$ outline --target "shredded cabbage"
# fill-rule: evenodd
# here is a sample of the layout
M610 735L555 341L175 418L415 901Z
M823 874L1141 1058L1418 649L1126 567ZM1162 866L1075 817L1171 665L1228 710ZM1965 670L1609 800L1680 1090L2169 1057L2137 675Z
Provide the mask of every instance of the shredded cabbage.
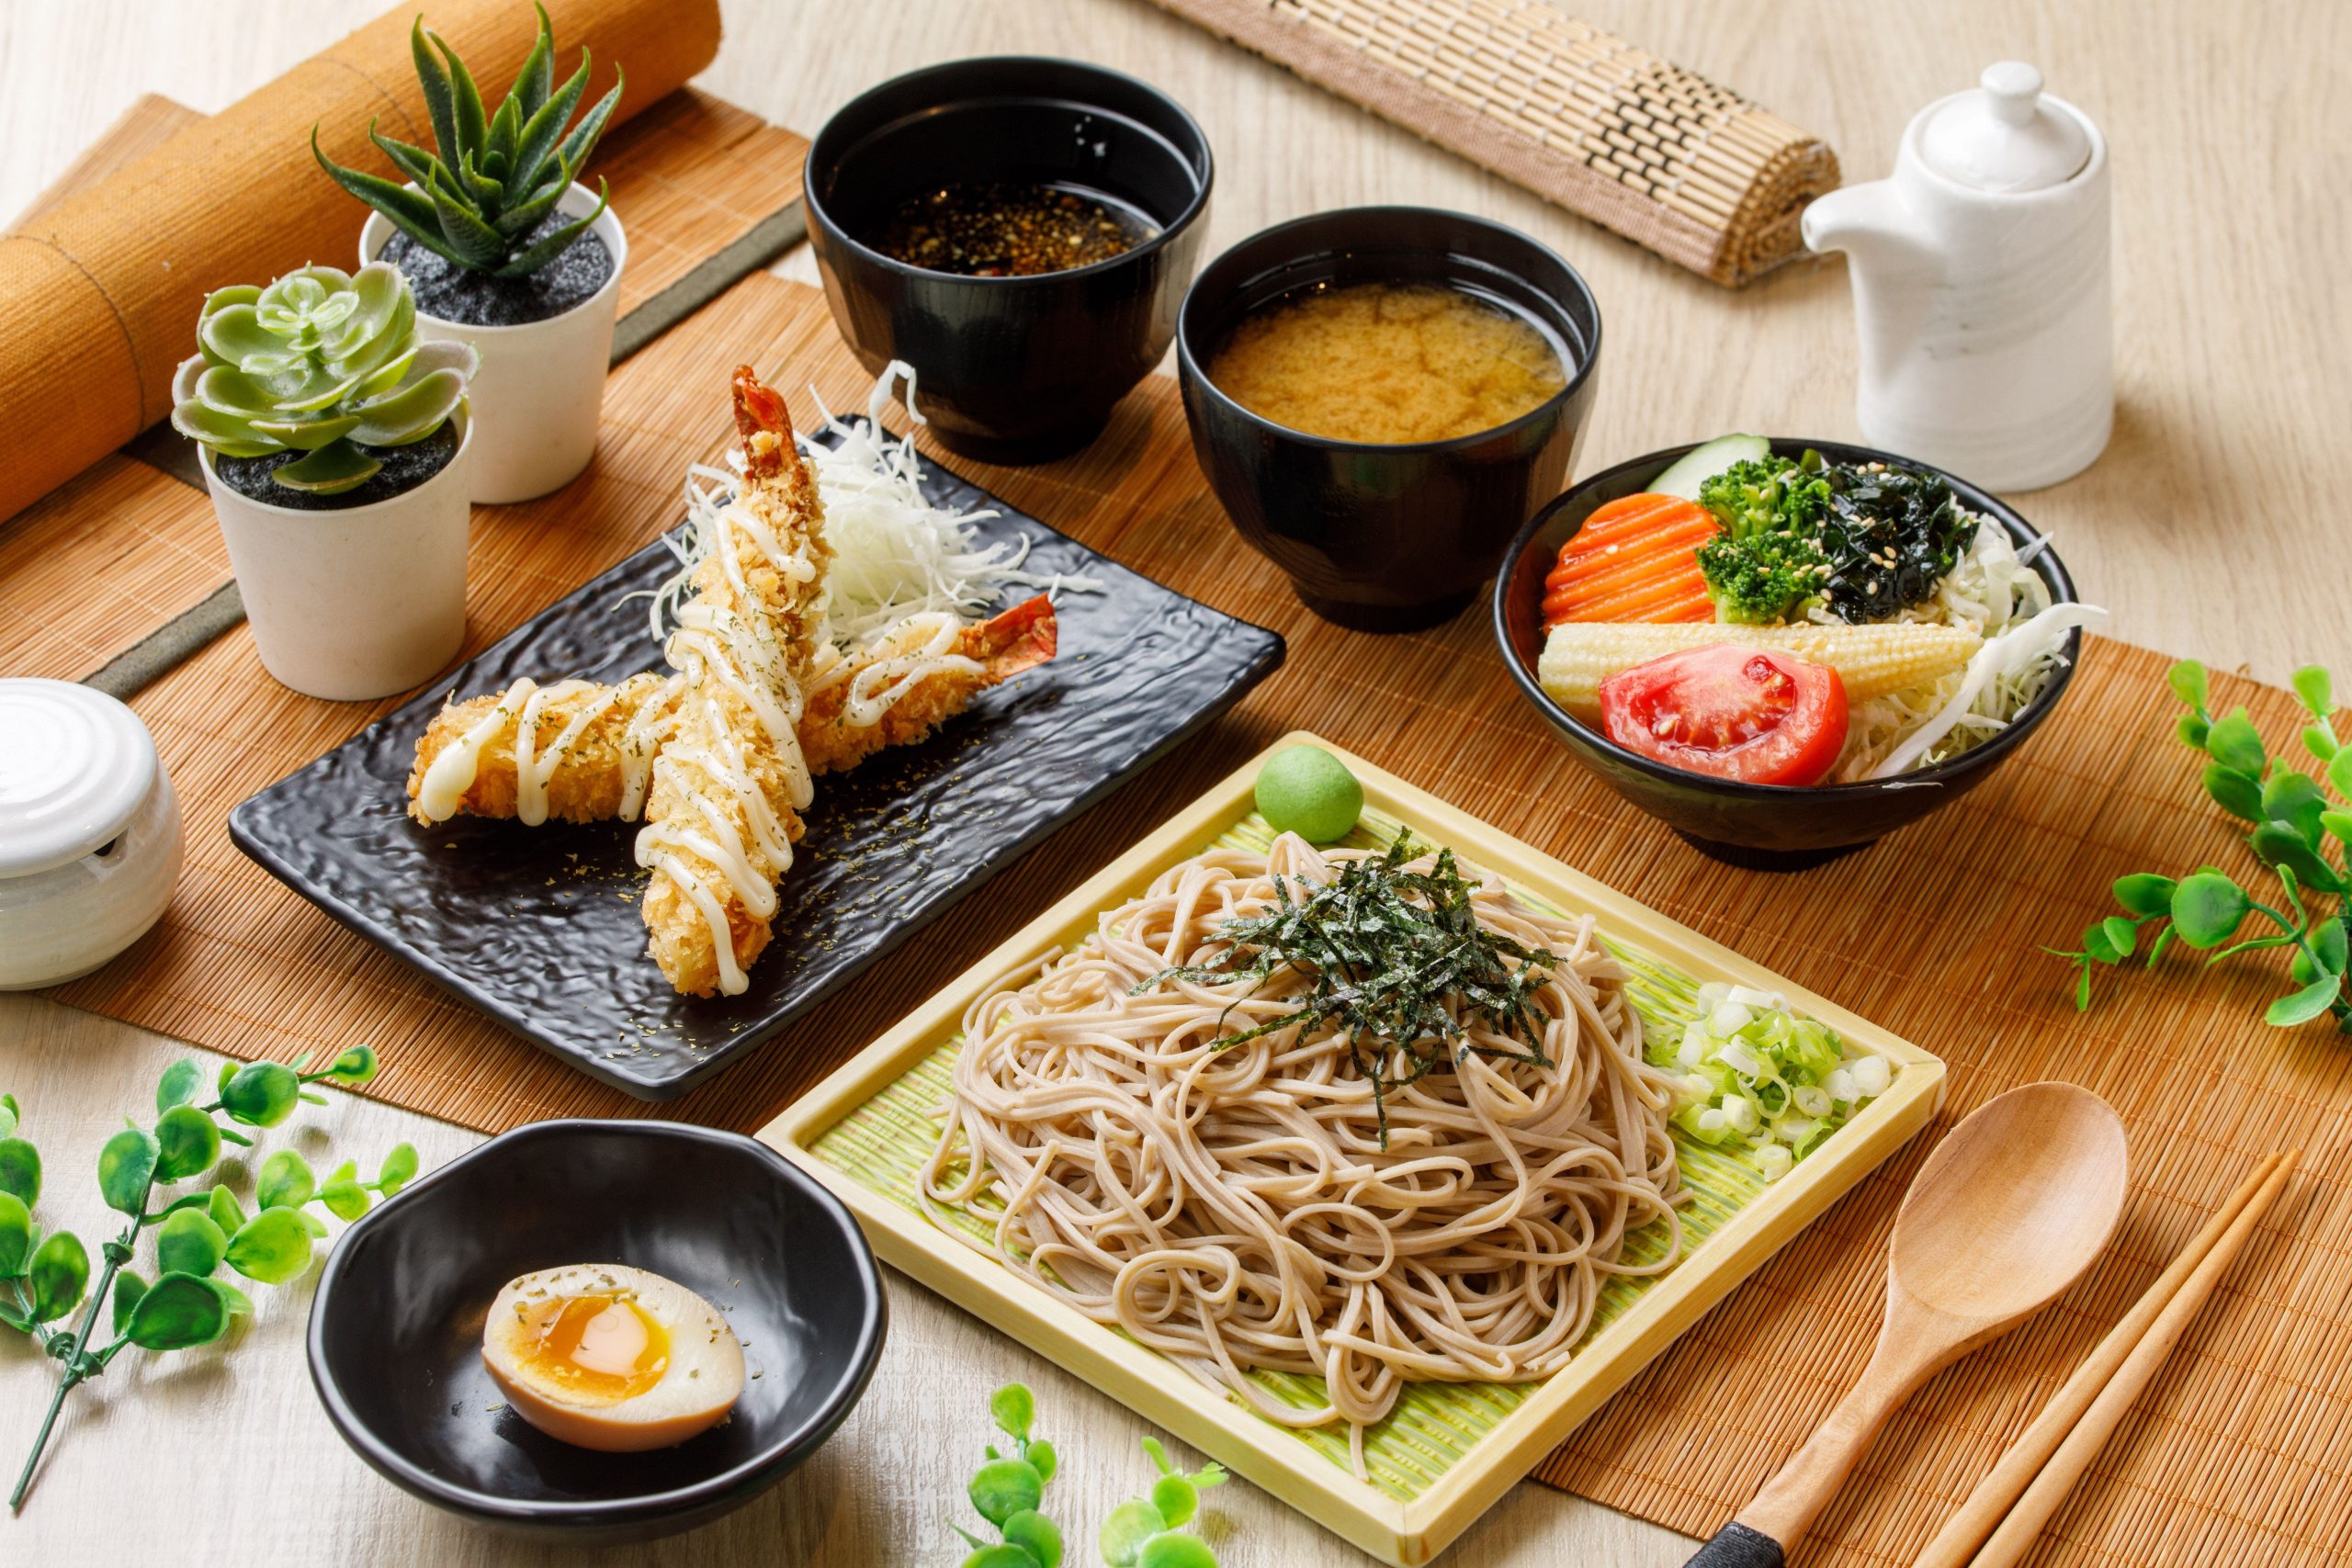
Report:
M895 383L904 381L904 402L913 425L927 423L916 406L916 371L894 360L876 381L863 419L837 417L820 401L820 434L835 438L830 446L807 434L799 437L824 506L826 537L834 551L822 605L827 637L845 653L865 648L913 615L946 612L969 621L1010 586L1038 587L1055 597L1065 592L1101 592L1100 581L1076 574L1037 574L1023 569L1035 539L1029 535L984 546L975 543L976 525L1000 514L992 510L960 511L931 504L922 490L922 469L910 434L891 441L881 422ZM677 604L691 592L690 575L741 482L744 457L729 450L724 466L691 465L684 484L686 522L663 538L681 568L650 594L650 629L656 643L664 641Z
M1651 1064L1681 1077L1681 1100L1672 1120L1685 1134L1708 1145L1739 1150L1768 1181L1778 1179L1892 1083L1892 1069L1884 1058L1850 1048L1827 1026L1796 1016L1781 995L1712 981L1697 991L1695 1016L1677 1037L1651 1038L1645 1052Z
M2002 730L2038 695L2064 659L2064 645L2070 630L2102 620L2106 612L2085 604L2052 604L2047 584L2029 563L2047 542L2039 538L2020 553L1998 522L1980 516L1970 545L1931 598L1905 611L1898 620L1970 626L1986 639L1968 666L1932 684L1858 703L1849 712L1848 740L1833 776L1836 782L1883 779L1957 757ZM1813 619L1828 619L1827 611L1815 610Z

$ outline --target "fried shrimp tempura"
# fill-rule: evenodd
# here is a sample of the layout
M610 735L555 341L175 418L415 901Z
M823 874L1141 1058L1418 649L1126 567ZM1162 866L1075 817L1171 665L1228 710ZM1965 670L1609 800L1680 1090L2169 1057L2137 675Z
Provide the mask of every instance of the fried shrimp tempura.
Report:
M1054 609L1047 596L1039 595L983 623L965 626L945 615L910 615L855 657L820 655L809 679L808 707L798 729L800 742L812 772L820 774L851 769L877 750L918 742L983 691L1054 657L1058 635Z

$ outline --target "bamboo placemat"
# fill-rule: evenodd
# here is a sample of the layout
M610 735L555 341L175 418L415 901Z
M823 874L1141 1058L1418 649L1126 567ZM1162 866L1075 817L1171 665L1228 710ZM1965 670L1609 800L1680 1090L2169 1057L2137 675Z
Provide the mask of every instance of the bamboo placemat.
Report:
M1287 636L1289 661L1232 715L1034 853L744 1066L666 1108L629 1102L488 1026L260 874L225 841L226 810L383 710L313 703L268 683L241 627L138 697L188 807L189 867L165 925L111 967L62 993L74 1003L243 1055L376 1043L389 1064L374 1093L489 1131L557 1114L658 1114L749 1130L1159 819L1280 733L1305 725L1891 1028L1951 1064L1950 1122L2013 1084L2050 1077L2085 1082L2115 1102L2132 1133L2136 1188L2116 1246L2086 1282L2028 1327L1941 1379L1898 1417L1826 1520L1812 1562L1903 1562L2261 1151L2300 1145L2305 1166L2218 1298L2052 1529L2049 1563L2327 1561L2352 1525L2352 1207L2345 1201L2352 1052L2324 1028L2275 1032L2258 1022L2264 984L2176 958L2154 976L2103 976L2100 1009L2078 1020L2066 998L2068 973L2036 945L2071 942L2122 872L2239 858L2171 733L2160 656L2096 638L2060 716L1973 795L1872 849L1803 874L1770 877L1718 866L1613 799L1545 736L1498 665L1482 610L1416 637L1371 638L1313 620L1271 566L1240 547L1197 475L1172 383L1153 378L1084 455L1029 471L953 465L1011 502L1157 579ZM1682 1530L1708 1531L1800 1442L1859 1370L1877 1323L1883 1250L1893 1211L1932 1133L1808 1232L1543 1467L1544 1478ZM544 503L485 512L474 559L472 643L477 647L672 522L681 466L725 445L725 367L750 358L808 410L812 381L832 407L861 406L865 385L813 289L755 276L615 373L598 467L584 487ZM2283 694L2221 677L2220 701L2249 703L2267 728L2290 716Z
M1739 287L1800 253L1799 220L1805 203L1839 184L1838 159L1826 144L1736 94L1566 14L1550 0L1154 0L1164 8L1283 64L1305 78L1719 283Z
M112 455L0 525L0 672L84 679L165 624L211 599L231 579L225 550L193 463L193 446L164 426L140 440L135 458ZM795 133L694 88L679 90L609 134L597 157L628 231L630 255L622 281L616 354L637 348L678 320L707 267L736 277L797 241L803 231L799 196L806 141ZM164 98L141 98L75 166L82 177L99 177L130 148L146 146L187 122L192 112ZM363 209L352 202L352 254L331 259L351 265Z

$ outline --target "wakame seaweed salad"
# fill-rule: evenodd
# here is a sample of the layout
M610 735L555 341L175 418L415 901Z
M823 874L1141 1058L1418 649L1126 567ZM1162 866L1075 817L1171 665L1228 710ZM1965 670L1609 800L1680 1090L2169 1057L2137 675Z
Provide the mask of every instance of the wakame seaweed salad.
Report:
M1701 570L1726 621L1768 625L1799 617L1809 605L1820 604L1849 624L1884 621L1929 598L1956 564L1975 524L1962 512L1942 478L1886 465L1830 464L1809 449L1800 460L1777 456L1737 463L1701 484L1699 501L1725 529L1699 551Z

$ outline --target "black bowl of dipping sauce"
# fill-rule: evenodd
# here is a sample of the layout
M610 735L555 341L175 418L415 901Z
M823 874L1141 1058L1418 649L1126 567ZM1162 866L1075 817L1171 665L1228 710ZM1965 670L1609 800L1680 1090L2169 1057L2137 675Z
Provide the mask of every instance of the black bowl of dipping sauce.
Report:
M1437 209L1389 206L1336 210L1277 225L1238 243L1206 267L1185 299L1177 338L1182 390L1197 458L1240 536L1289 574L1299 598L1319 616L1352 629L1407 632L1449 620L1472 602L1529 513L1560 491L1571 468L1593 394L1600 335L1600 310L1588 285L1563 258L1524 234L1482 219ZM1436 441L1376 445L1303 433L1257 414L1218 389L1207 374L1221 346L1245 317L1313 291L1367 283L1446 286L1498 307L1536 326L1560 357L1566 384L1540 405L1493 428Z
M1627 749L1572 716L1545 693L1539 679L1544 582L1563 547L1601 505L1646 490L1659 473L1693 448L1690 444L1648 454L1588 477L1537 513L1512 541L1494 585L1492 624L1505 666L1553 734L1623 797L1671 829L1704 854L1747 870L1801 870L1841 856L1934 811L1981 783L2050 716L2071 682L2080 655L2081 631L2068 632L2064 661L2006 728L1951 760L1882 780L1804 786L1751 784L1677 769ZM1961 506L2005 529L2021 554L2042 538L2022 515L1990 492L1922 462L1875 449L1827 440L1772 438L1773 453L1793 458L1813 448L1836 464L1881 463L1942 477ZM2078 603L2073 581L2055 553L2042 543L2028 562L2048 587L2052 604Z
M668 1122L558 1119L505 1133L429 1174L356 1223L330 1254L314 1297L307 1340L311 1378L334 1426L366 1462L410 1494L483 1527L583 1548L644 1540L691 1529L740 1507L775 1484L831 1437L864 1392L884 1342L888 1313L879 1269L854 1220L820 1183L764 1145L737 1134ZM747 1382L729 1418L674 1448L613 1454L568 1445L535 1428L507 1406L481 1354L486 1313L502 1286L523 1273L570 1263L626 1263L672 1279L720 1309L744 1345Z
M1215 169L1206 135L1182 107L1140 80L1083 62L1033 56L965 60L909 73L858 96L826 122L808 152L805 184L812 244L835 321L863 365L877 375L895 358L915 368L920 411L949 449L985 460L1012 464L1046 460L1081 448L1104 427L1113 407L1160 362L1173 336L1183 289L1195 267ZM1026 276L980 276L933 270L883 254L894 220L908 201L963 187L1046 186L1093 202L1127 222L1136 240L1125 253L1081 266Z

